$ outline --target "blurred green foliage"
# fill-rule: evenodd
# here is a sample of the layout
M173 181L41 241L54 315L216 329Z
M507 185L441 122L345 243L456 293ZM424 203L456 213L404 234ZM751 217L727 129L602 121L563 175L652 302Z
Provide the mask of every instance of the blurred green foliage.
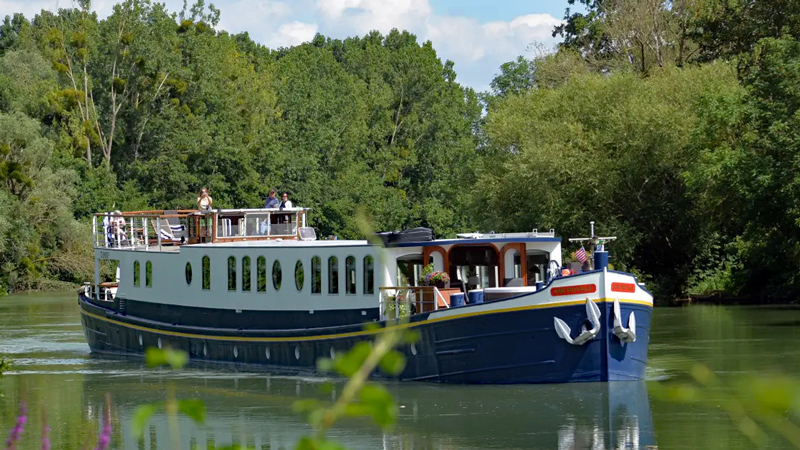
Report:
M391 377L401 375L407 362L405 356L394 348L398 345L416 342L419 338L418 333L403 326L407 321L391 322L386 329L380 330L373 325L367 328L378 333L374 341L363 341L356 344L346 353L338 354L331 358L320 358L317 362L317 369L321 372L333 372L348 379L339 397L329 406L316 399L300 400L294 403L295 411L305 414L314 431L313 435L302 438L296 447L297 450L311 450L344 449L341 444L327 438L326 433L339 420L346 417L370 417L383 429L390 429L396 421L398 413L398 407L394 399L383 385L367 380L376 370L383 375Z
M763 447L767 444L769 432L779 435L794 448L800 448L800 380L792 376L780 374L767 374L720 378L714 371L704 364L695 364L689 369L687 380L652 384L649 391L655 398L682 404L695 404L722 409L734 423L737 429L757 447Z

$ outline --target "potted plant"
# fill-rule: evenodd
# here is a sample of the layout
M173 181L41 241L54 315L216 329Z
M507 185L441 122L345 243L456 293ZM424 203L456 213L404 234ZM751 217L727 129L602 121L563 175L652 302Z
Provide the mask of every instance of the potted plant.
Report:
M450 276L446 272L440 271L433 271L423 277L423 285L428 286L435 286L438 288L449 288L450 282Z

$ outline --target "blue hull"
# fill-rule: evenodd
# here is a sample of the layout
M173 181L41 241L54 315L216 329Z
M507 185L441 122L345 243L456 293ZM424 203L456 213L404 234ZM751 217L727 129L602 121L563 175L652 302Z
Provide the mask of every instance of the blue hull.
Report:
M511 383L555 383L587 381L644 380L652 306L636 303L621 303L623 318L635 313L637 340L623 345L613 332L613 302L600 303L602 327L599 336L583 345L571 345L557 336L554 326L554 316L564 320L576 335L586 320L586 306L582 303L573 302L556 306L526 308L503 312L489 312L477 309L480 305L471 305L459 308L465 315L428 321L425 314L417 315L411 326L420 332L421 340L400 349L409 360L399 379L454 383L506 384ZM320 329L272 330L245 330L190 327L142 319L118 313L112 304L101 304L80 294L79 301L87 342L93 352L120 355L142 355L147 347L169 347L186 351L193 360L256 365L272 368L278 367L291 370L314 371L318 358L346 351L358 342L374 338L374 334L363 330L361 324Z

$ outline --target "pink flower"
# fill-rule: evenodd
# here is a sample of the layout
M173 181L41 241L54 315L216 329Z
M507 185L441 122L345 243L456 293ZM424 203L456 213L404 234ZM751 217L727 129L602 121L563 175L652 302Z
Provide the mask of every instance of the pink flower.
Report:
M20 414L17 418L15 426L11 431L9 436L6 442L6 450L14 450L16 447L16 443L20 438L24 430L25 425L27 421L27 408L25 402L20 402Z
M106 411L104 420L104 424L101 435L99 436L97 444L94 450L107 450L109 446L111 438L112 431L112 427L110 421L110 411Z

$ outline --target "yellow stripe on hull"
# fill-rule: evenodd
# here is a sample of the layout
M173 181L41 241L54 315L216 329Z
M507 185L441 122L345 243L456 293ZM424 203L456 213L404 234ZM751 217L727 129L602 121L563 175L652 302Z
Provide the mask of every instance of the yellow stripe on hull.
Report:
M393 325L375 330L365 330L354 332L334 334L291 337L266 337L262 338L254 337L228 336L220 336L168 331L131 324L100 316L86 311L81 308L81 313L92 318L132 329L159 334L178 337L226 341L251 342L290 342L333 339L361 336L372 335L388 329L404 329L439 322L483 315L538 309L551 308L584 304L585 300L579 300L518 307L487 311L482 311L432 319L419 322ZM652 303L647 301L628 299L619 299L620 303L636 304L652 307ZM596 303L612 303L615 299L604 298L592 300Z

